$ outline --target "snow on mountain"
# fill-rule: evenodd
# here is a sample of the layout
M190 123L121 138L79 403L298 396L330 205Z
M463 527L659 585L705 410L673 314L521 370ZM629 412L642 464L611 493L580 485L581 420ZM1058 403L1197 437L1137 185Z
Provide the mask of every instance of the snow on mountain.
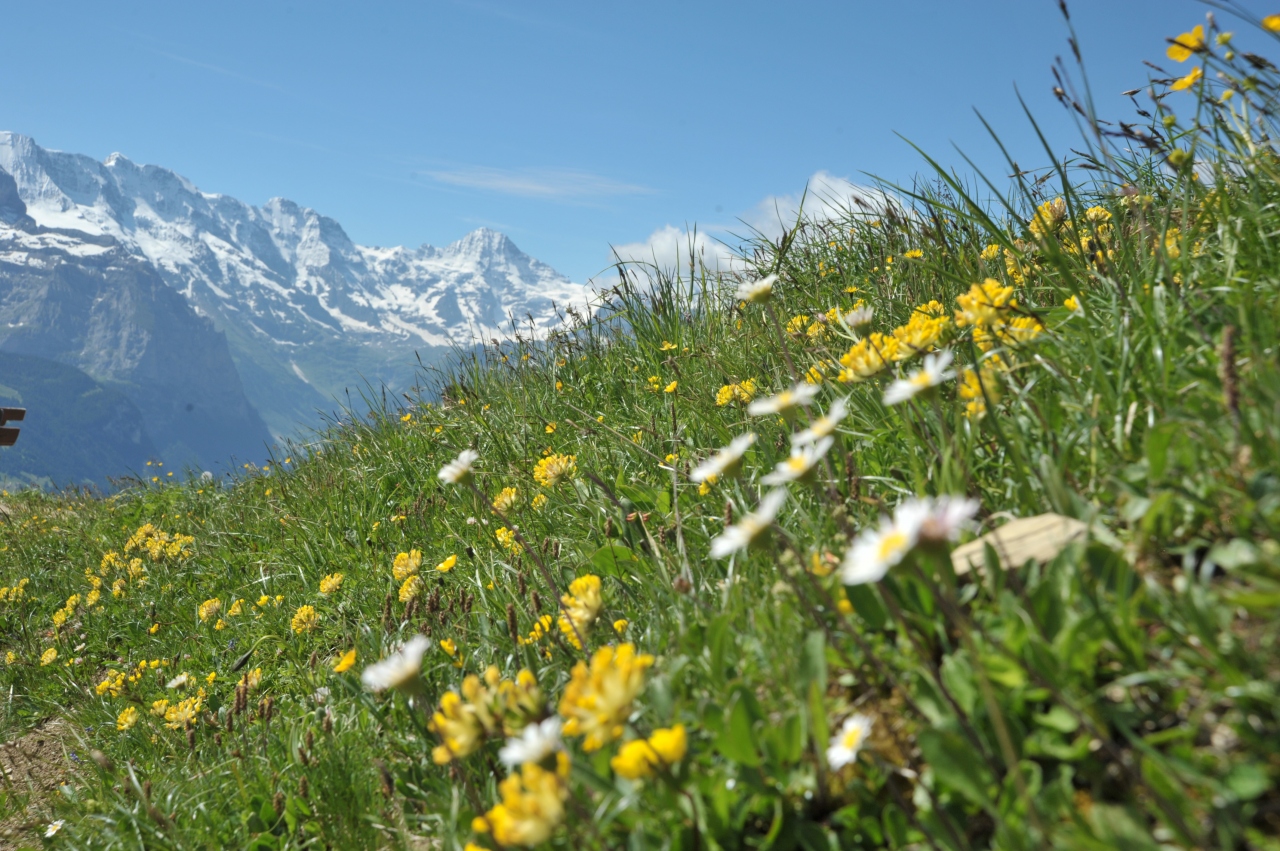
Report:
M279 197L258 208L227 196L202 192L189 181L166 168L137 164L117 153L100 162L86 156L46 150L24 135L0 131L0 166L14 177L29 214L40 225L111 236L156 265L168 280L217 321L249 323L280 344L302 343L330 333L438 346L506 335L510 316L524 321L528 314L542 331L557 323L556 308L585 304L591 291L522 253L505 235L483 228L446 247L380 248L355 245L335 220Z

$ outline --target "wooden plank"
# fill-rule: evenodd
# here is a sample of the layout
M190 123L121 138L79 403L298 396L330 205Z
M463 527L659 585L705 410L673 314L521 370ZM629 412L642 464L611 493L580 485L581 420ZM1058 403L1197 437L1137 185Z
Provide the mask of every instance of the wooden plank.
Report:
M4 427L0 427L0 446L10 446L14 445L19 435L19 430L16 428Z
M0 407L0 425L10 421L19 421L24 420L26 411L25 408L5 407Z
M1047 513L1031 517L1014 520L1001 527L955 549L952 553L953 568L958 577L976 569L981 570L985 564L985 545L990 544L998 556L1001 568L1005 570L1020 567L1030 560L1042 563L1050 561L1070 544L1085 537L1087 533L1087 526L1079 520L1052 513Z

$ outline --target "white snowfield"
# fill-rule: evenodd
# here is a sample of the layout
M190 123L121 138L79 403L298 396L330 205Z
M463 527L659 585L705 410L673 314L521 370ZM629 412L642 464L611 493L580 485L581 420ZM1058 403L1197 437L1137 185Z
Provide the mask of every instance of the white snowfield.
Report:
M43 149L27 136L0 131L0 167L14 176L28 214L40 225L114 237L128 250L148 260L203 313L211 314L219 325L236 324L280 346L298 345L334 336L376 343L438 346L509 337L514 316L527 334L530 315L539 335L559 323L555 310L584 309L593 292L520 251L505 235L482 227L445 248L366 247L354 244L335 220L278 197L257 208L225 195L204 193L186 179L163 167L136 164L118 153L100 163L91 157Z

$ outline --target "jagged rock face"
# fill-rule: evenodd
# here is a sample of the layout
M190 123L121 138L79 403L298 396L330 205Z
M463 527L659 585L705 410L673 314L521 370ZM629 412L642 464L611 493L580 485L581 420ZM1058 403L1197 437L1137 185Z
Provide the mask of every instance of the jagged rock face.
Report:
M355 245L336 221L282 198L254 207L227 196L204 193L171 170L136 164L116 153L102 163L88 157L46 150L27 137L0 131L0 168L12 173L29 215L42 225L112 236L129 252L154 264L163 278L226 332L250 397L278 435L291 432L296 421L364 378L400 389L412 383L415 350L429 361L451 346L510 335L512 319L539 334L560 321L555 310L585 304L590 291L521 252L506 236L485 228L446 247L376 248Z
M143 414L146 430L161 456L172 465L190 464L208 469L226 465L232 457L262 459L270 434L245 395L224 336L160 278L151 265L131 255L111 237L42 228L19 215L18 226L0 223L0 351L34 356L79 368L103 385L120 390ZM0 196L7 176L0 171Z

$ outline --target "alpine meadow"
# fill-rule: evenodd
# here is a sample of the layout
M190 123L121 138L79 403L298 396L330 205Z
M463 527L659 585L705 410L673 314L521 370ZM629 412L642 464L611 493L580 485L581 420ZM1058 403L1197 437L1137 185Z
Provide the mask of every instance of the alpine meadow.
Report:
M156 467L111 495L30 490L3 495L0 530L0 846L84 848L727 849L1280 849L1280 153L1276 148L1280 71L1211 17L1170 39L1128 106L1139 122L1111 121L1089 93L1083 67L1058 64L1056 95L1080 126L1078 139L1043 139L1042 169L997 176L946 170L922 151L923 177L879 184L863 206L833 217L801 214L780 238L747 240L729 271L619 264L616 284L546 337L516 334L422 374L423 395L384 399L228 482ZM1257 40L1280 38L1280 14L1231 22Z

